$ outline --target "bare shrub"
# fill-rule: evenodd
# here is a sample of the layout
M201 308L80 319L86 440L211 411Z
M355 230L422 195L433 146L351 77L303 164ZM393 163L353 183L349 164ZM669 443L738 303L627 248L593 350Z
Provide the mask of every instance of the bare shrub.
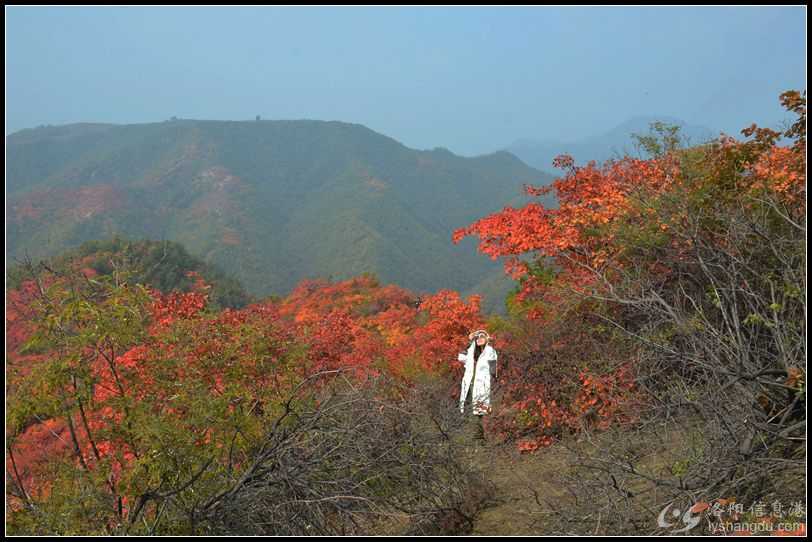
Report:
M612 534L658 532L656 516L666 504L677 502L684 506L724 498L743 503L804 501L805 483L806 267L805 228L780 200L767 195L755 198L745 197L695 208L674 227L673 236L686 251L664 246L639 244L623 269L593 270L607 284L606 293L587 296L619 308L614 318L603 313L600 317L640 345L637 386L644 393L640 422L616 434L593 441L589 433L582 434L585 444L573 447L575 472L568 482L578 506L561 512L562 526L602 520L601 530ZM648 271L654 261L670 270L665 279Z
M330 385L304 388L286 404L286 408L252 456L251 463L229 478L216 481L224 489L203 500L193 500L187 491L172 497L172 505L188 520L191 532L198 534L284 535L430 534L470 529L474 513L485 495L484 484L474 471L462 465L462 450L453 437L459 430L460 421L454 408L439 389L401 387L381 375L361 383L345 378L340 370L330 375Z

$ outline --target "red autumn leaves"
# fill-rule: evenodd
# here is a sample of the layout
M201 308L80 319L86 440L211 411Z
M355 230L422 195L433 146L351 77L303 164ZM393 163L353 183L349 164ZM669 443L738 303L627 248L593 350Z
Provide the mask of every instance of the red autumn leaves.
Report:
M63 413L28 421L13 438L12 446L20 481L29 495L42 497L48 486L42 479L45 465L61 458L68 460L75 451L71 439L77 440L76 467L92 471L104 464L111 491L122 496L126 513L127 482L134 476L138 461L148 450L142 449L129 424L145 423L133 413L140 408L149 408L154 416L197 436L198 446L209 446L218 427L192 420L193 408L187 401L208 397L211 402L223 401L230 413L240 405L260 410L274 395L281 398L307 375L328 369L354 367L358 376L386 370L408 382L419 375L447 376L460 370L452 362L468 330L484 326L479 313L479 298L463 301L456 292L442 291L419 300L409 291L391 285L381 287L373 277L365 276L341 282L305 281L285 299L260 303L238 310L227 309L215 314L207 310L208 288L198 276L193 291L164 293L152 290L141 309L148 317L144 335L134 343L114 349L100 339L98 352L88 345L81 348L85 370L75 360L70 367L92 391L87 396L67 381L60 385L66 399ZM17 348L30 338L27 307L35 295L34 283L24 283L22 289L9 293L16 304L7 313L7 325L15 339L10 343ZM9 390L12 395L34 365L54 361L55 351L27 357L13 351L10 364L18 370ZM81 324L92 329L95 324L88 317ZM37 387L27 386L26 391L37 393ZM72 438L67 427L72 423L74 429Z
M524 186L529 197L555 193L558 206L550 209L533 200L520 209L509 207L452 232L454 244L469 235L479 236L479 250L493 259L503 257L506 272L520 283L511 300L523 318L535 323L537 337L526 339L547 353L561 348L573 365L556 369L557 384L531 374L536 369L549 372L548 361L526 359L520 371L505 379L515 384L503 390L503 415L490 420L490 427L500 435L520 438L520 450L529 451L550 443L552 435L587 421L602 429L629 416L621 405L630 404L634 394L634 364L628 361L630 353L607 342L603 351L582 352L579 345L589 343L597 327L586 323L586 315L591 312L584 299L611 299L613 282L633 276L641 277L640 292L647 286L643 281L666 283L672 270L657 257L663 253L678 262L690 257L693 240L685 225L692 205L714 216L716 203L729 202L744 208L772 201L775 209L802 224L805 218L805 98L793 91L781 95L782 104L799 115L799 120L785 133L752 127L742 132L751 139L741 142L727 137L687 150L668 149L647 160L628 157L577 167L572 158L563 154L553 164L565 171L563 176L547 187ZM726 240L708 228L702 241L722 247ZM795 139L791 146L778 145L781 135ZM577 380L580 386L574 391L570 383ZM531 262L519 260L521 256L532 256Z

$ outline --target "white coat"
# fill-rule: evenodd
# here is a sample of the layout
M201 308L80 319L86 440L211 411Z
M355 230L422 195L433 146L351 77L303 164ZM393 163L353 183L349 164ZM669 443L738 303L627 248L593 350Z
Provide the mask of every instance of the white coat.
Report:
M481 352L478 360L474 360L475 341L471 342L466 354L458 354L458 361L465 363L465 370L461 385L460 410L464 414L465 402L474 372L474 367L476 362L476 373L472 391L473 413L479 415L487 414L490 404L490 363L497 361L497 353L489 344L485 345Z

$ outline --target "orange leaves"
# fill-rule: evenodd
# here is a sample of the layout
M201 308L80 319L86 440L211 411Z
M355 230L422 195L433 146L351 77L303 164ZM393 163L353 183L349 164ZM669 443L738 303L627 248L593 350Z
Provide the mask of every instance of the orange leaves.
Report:
M66 422L50 419L32 425L16 438L14 444L14 460L16 468L22 478L27 491L31 493L37 493L43 482L40 477L49 464L57 457L67 456L70 452L70 438ZM7 455L7 472L12 472L11 460Z
M550 445L548 444L543 444L541 440L531 439L521 441L516 445L520 453L525 453L534 452L543 446Z
M478 235L481 239L479 250L495 259L500 256L520 254L533 250L539 250L547 246L547 241L551 233L550 229L552 225L549 216L551 212L538 203L533 202L520 209L507 207L501 212L484 218L465 228L453 231L452 240L456 245L464 237L470 235Z
M460 346L472 329L483 327L484 323L479 312L481 297L476 295L470 297L467 304L456 291L441 290L433 295L427 296L423 299L420 308L428 318L424 323L415 322L412 335L402 347L415 351L423 361L423 365L426 370L435 374L447 373L449 369L449 360L455 359Z
M610 282L629 268L643 269L653 278L666 280L674 267L661 261L664 254L674 262L683 262L695 246L687 226L693 217L718 215L727 204L727 209L768 208L800 225L805 219L806 170L805 135L805 97L796 92L782 94L782 103L800 116L799 122L783 133L753 126L743 132L753 140L741 142L725 136L710 144L682 151L673 151L645 160L628 157L608 161L601 165L591 162L583 166L576 166L572 157L563 155L556 158L555 165L565 173L547 187L524 185L524 192L529 196L555 195L558 207L548 209L536 201L519 208L508 207L453 232L452 241L457 243L470 234L479 237L479 250L493 259L505 256L504 271L520 284L514 299L528 319L547 319L559 304L549 296L553 290L575 291L583 295L599 294L601 283L594 278L597 273ZM724 246L725 237L716 235L710 223L702 241ZM777 144L781 135L795 138L794 145L783 147ZM555 271L553 275L533 272L540 264ZM522 255L530 255L532 263L519 260Z
M152 306L153 319L158 329L167 327L178 320L185 320L194 318L203 311L206 306L208 298L208 294L195 291L184 293L175 291L165 294L153 289L151 293L154 300Z
M376 359L384 359L389 370L404 377L407 364L410 372L416 369L433 374L446 374L449 370L449 361L459 348L460 337L464 337L476 326L482 327L479 296L472 296L466 303L455 291L443 290L418 298L410 292L394 285L381 286L372 276L364 275L335 283L322 280L302 281L278 306L280 316L291 323L299 340L309 344L313 368L347 366L370 367Z
M799 387L799 386L805 377L804 373L797 367L790 367L787 371L788 375L784 385L794 389Z
M31 324L30 320L33 313L32 306L38 298L39 288L34 280L26 280L21 283L20 288L7 290L6 301L6 344L7 354L11 355L18 354L17 349L31 337ZM42 279L43 288L47 288L53 281L52 277L47 276Z
M706 502L701 501L696 503L688 510L692 513L698 514L710 508L710 504Z
M634 387L629 369L625 367L607 375L599 377L582 373L580 388L573 399L570 407L563 408L557 404L555 400L550 400L551 390L542 385L530 385L526 383L517 387L512 393L523 398L513 403L510 408L514 413L512 417L513 431L524 432L531 431L537 436L519 443L519 451L534 451L539 447L549 446L553 441L553 436L566 428L577 430L585 423L592 425L599 429L604 429L625 416L624 405Z
M49 404L51 419L29 420L21 402L16 426L20 433L11 445L19 462L23 484L31 494L41 495L52 481L47 466L56 461L67 467L90 471L100 490L132 503L132 484L145 463L160 465L163 450L222 447L228 416L247 416L253 428L254 417L267 415L303 378L323 369L355 367L349 378L389 372L407 383L421 377L447 377L460 367L452 361L470 331L483 326L478 295L463 300L457 292L445 290L420 297L394 285L380 286L374 277L365 275L341 282L303 281L287 298L252 305L239 310L226 309L216 314L207 309L209 288L199 275L191 275L194 285L189 293L150 291L147 297L140 288L95 280L106 295L83 299L87 315L81 324L94 332L104 323L110 327L98 344L66 343L64 358L72 372L43 393L15 368L15 379L38 395L31 400ZM14 304L7 313L7 327L15 339L9 343L17 349L28 339L29 307L37 296L33 282L8 295ZM458 380L448 377L449 390L458 393ZM135 313L140 316L135 324L121 323ZM132 302L123 311L119 298ZM23 387L9 385L11 395ZM68 421L73 422L73 435L67 429ZM60 402L46 396L58 393ZM138 291L131 299L124 294ZM56 294L71 291L57 288ZM77 274L79 284L87 282Z
M573 402L573 421L580 423L581 418L585 417L584 421L590 423L594 422L598 428L606 428L618 419L623 413L621 409L629 398L629 394L635 387L630 365L624 365L609 374L598 376L582 372L580 376L581 387Z
M614 230L620 223L619 219L632 220L645 224L651 217L636 217L640 212L637 204L642 196L653 197L672 187L680 172L678 161L672 154L649 160L626 158L609 161L598 167L593 161L582 167L576 167L571 157L561 156L556 159L556 164L566 170L564 177L557 179L549 186L542 187L524 186L525 194L533 196L555 193L559 208L549 210L539 203L532 202L519 209L509 207L453 232L452 241L457 244L464 236L475 235L480 238L479 250L492 258L507 257L504 270L515 280L527 278L522 284L519 299L529 296L538 283L538 278L528 276L528 266L516 258L523 254L534 253L536 257L552 257L566 279L584 268L602 268L615 260L620 248L615 242ZM528 312L527 318L538 317L542 309L534 308ZM664 232L668 225L660 224L660 229Z
M776 146L759 156L757 161L750 168L753 178L752 189L758 191L768 190L776 192L783 198L797 205L805 205L806 164L805 153L800 153L794 148Z
M364 365L368 360L355 358L351 360L346 357L353 349L354 340L357 332L355 324L346 309L335 308L308 327L307 331L300 336L309 343L310 347L311 366L314 371L333 369L349 365Z

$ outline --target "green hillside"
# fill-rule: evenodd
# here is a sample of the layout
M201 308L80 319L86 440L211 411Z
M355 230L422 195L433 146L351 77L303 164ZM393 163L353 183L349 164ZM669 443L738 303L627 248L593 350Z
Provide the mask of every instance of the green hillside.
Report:
M76 272L82 269L91 269L100 275L110 275L116 269L127 272L129 281L146 285L165 292L191 290L195 278L188 276L189 271L200 275L210 287L210 301L215 308L242 308L253 300L238 281L216 268L189 254L182 245L168 241L130 240L116 238L111 239L89 241L76 248L41 262L51 269L61 272ZM21 281L30 278L30 270L20 261L11 263L7 270L8 288L18 288Z
M89 240L121 235L128 238L165 239L182 243L192 254L238 278L253 296L284 295L303 278L319 276L341 279L365 272L375 272L383 282L392 282L417 291L435 291L443 287L474 294L481 283L486 285L485 310L502 310L502 300L493 293L505 290L509 282L493 286L502 264L476 252L476 241L469 238L455 246L451 241L452 231L507 205L520 206L525 200L522 184L549 184L551 176L529 167L506 151L467 159L444 150L418 151L357 124L315 121L261 121L239 122L179 120L139 125L81 124L26 130L7 136L7 255L11 257L50 257Z

